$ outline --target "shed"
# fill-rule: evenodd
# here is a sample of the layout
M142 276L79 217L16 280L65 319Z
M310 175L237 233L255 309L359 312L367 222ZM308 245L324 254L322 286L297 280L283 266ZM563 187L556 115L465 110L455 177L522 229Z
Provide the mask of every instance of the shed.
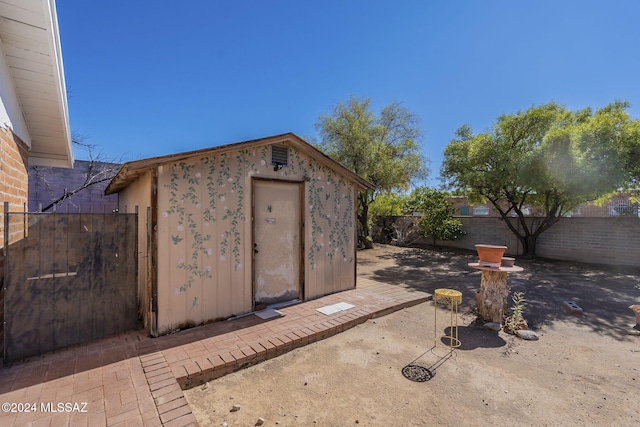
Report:
M145 327L151 335L162 335L178 329L249 313L275 304L298 300L307 300L356 287L357 191L375 188L370 183L332 159L293 133L288 133L259 139L125 163L105 189L106 194L118 193L120 212L137 208L140 215L138 237L139 259L139 308Z

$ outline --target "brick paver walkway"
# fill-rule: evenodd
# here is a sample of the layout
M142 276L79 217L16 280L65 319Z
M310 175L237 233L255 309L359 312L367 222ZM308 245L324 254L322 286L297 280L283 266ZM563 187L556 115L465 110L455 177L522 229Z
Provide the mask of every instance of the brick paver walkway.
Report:
M431 299L430 294L359 278L357 288L280 309L285 316L266 320L253 315L206 325L157 338L148 338L143 331L135 331L37 357L0 370L0 401L3 405L0 414L0 426L187 426L197 424L182 390L341 332L365 321ZM315 309L343 301L355 307L327 316Z

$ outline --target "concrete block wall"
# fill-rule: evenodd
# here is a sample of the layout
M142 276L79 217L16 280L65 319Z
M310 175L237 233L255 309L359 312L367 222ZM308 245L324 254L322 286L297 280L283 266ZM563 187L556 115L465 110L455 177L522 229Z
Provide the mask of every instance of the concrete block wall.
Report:
M541 234L537 241L536 252L537 256L552 259L612 265L625 265L636 266L640 265L640 218L622 217L594 218L562 218L548 230ZM521 244L502 220L490 218L461 218L463 228L468 234L458 242L441 242L443 246L467 248L473 250L476 243L499 244L508 246L507 254L517 256L523 253ZM517 224L513 218L512 223Z
M537 241L536 252L539 257L561 260L611 265L640 266L640 218L630 217L584 218L562 218L548 230L541 234ZM506 254L517 257L523 253L521 244L502 219L489 217L460 217L466 236L456 241L437 242L439 246L452 247L475 250L474 245L480 243L508 246ZM417 243L425 245L431 244L429 240L421 239ZM415 223L420 219L413 216ZM517 224L514 218L511 223Z
M82 187L88 174L101 173L99 179L109 178L83 189L56 206L55 210L59 212L86 213L108 213L118 208L118 198L117 194L105 196L104 191L111 177L116 173L120 166L119 164L76 160L73 169L50 167L29 167L29 194L28 208L29 212L38 212L40 207L44 208L56 199L64 194L65 190L70 191Z
M547 258L587 262L604 264L640 266L640 218L626 217L619 217L615 218L563 218L549 230L541 235L537 247L537 255Z

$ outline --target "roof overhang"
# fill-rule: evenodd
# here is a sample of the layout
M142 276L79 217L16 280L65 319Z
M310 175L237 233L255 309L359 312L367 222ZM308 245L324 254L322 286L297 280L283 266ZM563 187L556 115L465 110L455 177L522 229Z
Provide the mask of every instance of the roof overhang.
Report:
M105 190L105 194L111 194L119 191L148 171L159 166L201 157L206 155L221 154L241 149L251 149L266 145L281 143L290 144L322 164L338 172L355 183L360 190L374 190L375 186L328 156L293 133L287 133L263 138L192 151L145 159L126 163L122 165L120 169Z
M55 0L0 0L0 39L15 90L29 134L29 140L24 142L30 147L29 156L29 164L63 167L73 167L73 154L69 124L68 109L60 40L55 5Z

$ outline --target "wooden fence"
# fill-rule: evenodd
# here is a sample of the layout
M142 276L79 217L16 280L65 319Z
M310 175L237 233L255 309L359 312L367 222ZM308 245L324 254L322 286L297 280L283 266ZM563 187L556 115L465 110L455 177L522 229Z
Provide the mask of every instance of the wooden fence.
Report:
M4 362L7 363L53 350L138 328L137 285L137 214L10 213L5 206L4 225L5 233L18 227L23 231L20 239L5 239L4 280Z

